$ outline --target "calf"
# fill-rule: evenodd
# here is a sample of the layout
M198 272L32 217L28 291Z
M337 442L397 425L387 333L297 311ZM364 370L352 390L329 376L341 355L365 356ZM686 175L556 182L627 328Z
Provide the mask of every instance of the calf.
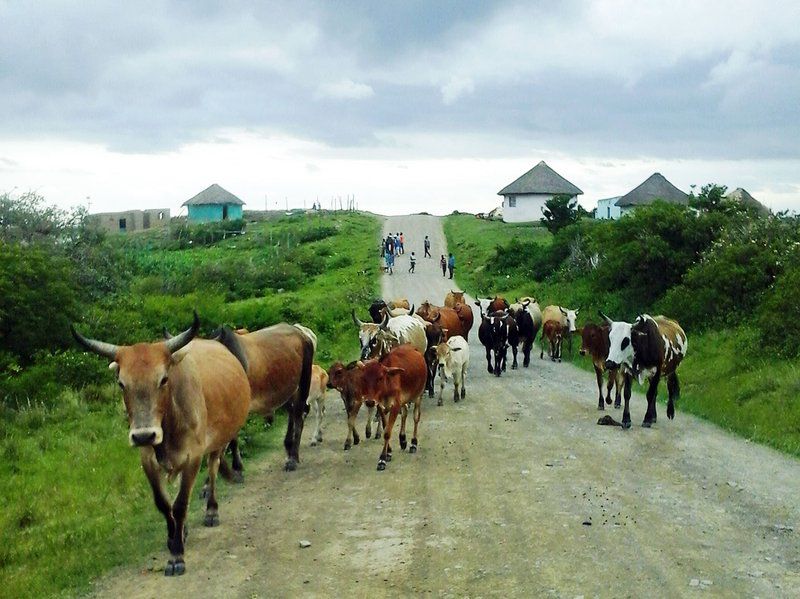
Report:
M540 356L542 360L545 346L545 338L549 345L549 353L551 360L561 362L561 352L563 337L563 327L560 321L554 320L546 320L542 329L542 338Z
M361 388L361 373L358 362L352 362L345 366L340 362L336 362L328 369L328 379L327 388L339 390L344 405L348 426L348 432L344 446L345 451L349 450L352 446L360 444L360 438L355 427L355 421L363 401L363 394ZM370 427L371 413L367 424L368 430Z
M603 395L603 374L606 370L605 364L609 354L609 326L600 326L590 323L577 330L581 336L582 342L579 353L583 356L589 354L592 359L597 381L599 396L597 410L604 410ZM616 389L614 407L619 408L621 404L621 391L623 384L623 376L620 369L608 370L607 392L605 400L606 404L611 404L611 391L616 383Z
M580 307L573 310L554 305L548 305L543 312L542 316L543 322L550 320L557 320L561 322L563 329L563 336L567 341L568 349L572 356L572 336L576 330L577 316L580 311Z
M215 493L217 474L222 453L246 420L251 397L247 376L240 361L216 341L194 339L199 329L199 319L195 313L192 328L164 342L120 346L85 338L72 327L72 335L86 349L112 360L110 366L121 389L129 421L128 439L131 445L139 448L141 464L152 490L156 506L166 520L168 535L167 545L171 555L164 572L168 577L185 573L184 548L186 535L185 522L191 492L204 455L208 455L209 491L204 524L209 527L219 525L218 506ZM164 487L165 474L170 480L180 476L180 489L172 504Z
M438 402L439 406L443 405L443 392L447 378L452 376L454 383L454 403L466 396L465 383L469 362L469 346L466 340L459 335L451 338L445 343L441 343L436 347L436 351L440 373L440 390Z
M668 398L667 415L670 420L674 418L674 403L679 398L680 390L677 369L686 353L688 344L686 334L677 322L662 316L639 315L633 324L612 320L601 313L609 326L609 354L605 365L607 369L622 368L625 375L623 427L627 429L631 426L629 408L631 377L637 377L641 385L646 378L650 380L647 392L648 405L642 425L648 427L657 422L656 401L658 384L662 376L667 377Z
M325 408L326 391L328 383L328 374L324 369L317 365L313 365L312 368L311 382L307 402L310 408L313 408L315 415L315 428L312 434L310 445L314 446L322 442L322 425Z
M371 360L361 365L361 390L364 397L376 403L382 414L387 415L384 433L384 443L382 452L379 458L377 470L384 470L390 458L390 438L397 416L402 413L399 441L402 450L407 447L405 429L409 402L414 404L414 431L408 453L416 453L418 446L418 428L421 412L422 397L427 374L425 362L422 354L410 345L404 345L395 349L379 360Z

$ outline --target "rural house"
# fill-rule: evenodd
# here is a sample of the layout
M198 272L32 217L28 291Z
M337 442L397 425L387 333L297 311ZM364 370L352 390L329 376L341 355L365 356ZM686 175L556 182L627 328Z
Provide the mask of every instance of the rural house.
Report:
M620 216L631 213L638 206L648 205L657 200L676 204L689 205L689 196L671 183L660 173L654 173L642 183L629 192L618 199L615 204L619 209ZM600 217L598 209L597 217Z
M752 209L760 215L765 216L769 214L770 210L764 205L757 200L743 188L738 188L725 196L724 200L731 204L739 204L746 208Z
M497 193L504 197L502 205L503 211L503 221L508 222L523 222L538 221L543 215L542 210L549 199L556 195L565 194L574 198L583 193L581 189L565 179L551 168L542 160L537 165Z
M241 219L243 214L243 201L215 183L182 204L188 207L188 219L190 223L201 223L217 221Z
M618 219L621 215L620 207L616 204L621 196L614 196L616 197L607 198L598 200L597 207L595 214L595 219Z
M158 209L134 210L117 212L97 213L89 215L88 220L91 225L108 233L124 233L165 227L169 225L170 219L170 210L165 208Z

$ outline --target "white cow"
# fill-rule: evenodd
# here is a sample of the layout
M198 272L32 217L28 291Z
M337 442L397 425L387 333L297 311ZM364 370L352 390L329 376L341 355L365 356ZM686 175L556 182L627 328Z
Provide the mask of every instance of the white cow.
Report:
M465 383L469 361L469 346L466 340L461 336L452 336L446 343L439 344L436 348L440 378L440 391L437 405L443 405L443 391L447 378L452 377L454 384L454 403L466 396Z
M361 359L379 358L389 352L395 344L409 343L424 355L427 347L427 337L425 331L425 326L421 320L413 316L403 315L391 318L386 314L382 322L378 324L364 322L357 318L353 309L352 316L354 322L359 328L359 340L361 348Z

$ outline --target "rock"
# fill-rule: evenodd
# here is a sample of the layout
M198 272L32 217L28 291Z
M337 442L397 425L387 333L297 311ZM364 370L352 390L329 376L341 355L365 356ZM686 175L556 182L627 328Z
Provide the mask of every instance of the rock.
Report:
M585 520L581 523L585 526L592 526L592 524L591 520Z
M786 525L780 524L776 524L774 527L775 530L781 532L793 532L794 529L793 526Z
M689 586L696 587L700 585L700 583L699 579L694 578L690 580L689 585Z
M302 548L307 548L311 546L311 542L307 540L300 540L299 542L299 546Z
M703 579L702 581L701 579L701 585L705 586L709 586L713 585L713 581L707 579Z

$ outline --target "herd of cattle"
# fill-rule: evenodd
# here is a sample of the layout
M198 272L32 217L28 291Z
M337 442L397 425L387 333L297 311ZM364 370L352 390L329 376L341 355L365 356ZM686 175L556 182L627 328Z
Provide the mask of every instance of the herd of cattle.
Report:
M441 307L426 301L416 309L406 300L376 301L369 307L370 321L361 321L353 309L352 318L359 331L361 359L347 364L336 362L327 371L313 363L317 342L315 333L303 325L280 324L252 332L221 327L208 340L197 337L200 324L196 313L190 329L159 342L119 346L83 337L73 328L74 338L86 349L109 359L121 390L129 422L129 443L140 449L141 464L152 489L156 506L166 519L170 557L165 569L166 576L185 573L184 549L188 503L203 457L207 457L205 526L216 526L219 522L215 489L217 473L233 483L242 481L243 466L236 438L249 413L258 413L271 422L274 411L285 406L288 416L285 470L296 470L305 417L313 408L316 420L310 444L321 442L326 389L337 389L344 403L347 419L346 451L361 440L354 424L363 402L368 408L365 436L371 437L373 422L384 437L377 470L384 470L392 457L391 436L396 419L400 415L399 445L411 453L417 452L423 393L435 396L435 378L439 376L438 405L442 405L446 381L453 379L453 402L465 399L469 354L469 336L474 323L473 311L462 292L450 291ZM475 301L480 313L478 337L485 350L488 371L498 377L506 370L508 348L512 353L511 370L518 368L517 353L521 344L524 366L528 368L534 340L541 330L541 359L546 349L551 360L561 361L562 342L581 335L580 353L592 356L599 392L598 409L604 409L603 374L608 374L605 402L611 404L611 390L616 385L615 404L618 408L624 395L623 428L630 427L629 403L632 378L650 379L643 427L656 422L656 395L660 377L666 377L669 394L667 416L672 419L679 388L676 370L687 350L686 334L676 322L660 316L641 315L632 323L613 321L603 314L604 323L575 327L579 311L551 305L542 310L534 298L526 297L512 303L499 296ZM180 488L171 504L163 484L180 476ZM410 445L405 434L409 407L413 406L414 427ZM232 452L230 467L225 458L226 447Z

